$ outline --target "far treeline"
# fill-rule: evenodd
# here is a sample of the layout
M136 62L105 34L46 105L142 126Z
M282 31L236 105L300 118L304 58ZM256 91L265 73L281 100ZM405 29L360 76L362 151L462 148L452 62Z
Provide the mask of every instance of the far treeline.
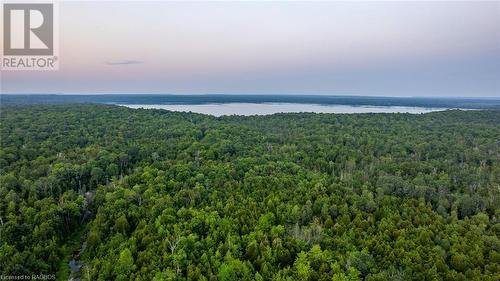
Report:
M321 114L307 113L244 117L230 116L217 118L199 114L137 109L103 105L37 105L0 108L0 275L55 274L60 281L72 275L85 280L426 280L465 280L496 281L500 279L500 207L500 111L447 111L416 115L406 114ZM73 259L82 266L78 272L71 273L67 263Z
M0 94L0 104L10 106L17 105L40 104L70 104L83 103L106 104L189 104L234 103L295 103L329 105L374 106L401 106L435 108L462 109L495 109L500 110L500 98L432 97L391 97L369 96L338 96L316 95L250 95L210 94L198 95L152 94L95 94L85 95L43 94Z

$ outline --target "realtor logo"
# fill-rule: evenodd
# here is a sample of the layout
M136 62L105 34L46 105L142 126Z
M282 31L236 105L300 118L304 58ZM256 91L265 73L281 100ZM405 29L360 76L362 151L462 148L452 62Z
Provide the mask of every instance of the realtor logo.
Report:
M3 47L2 70L53 70L58 68L58 60L56 46L56 22L54 3L5 3L3 6Z
M53 4L4 4L4 55L53 55L53 37L54 32L53 15Z

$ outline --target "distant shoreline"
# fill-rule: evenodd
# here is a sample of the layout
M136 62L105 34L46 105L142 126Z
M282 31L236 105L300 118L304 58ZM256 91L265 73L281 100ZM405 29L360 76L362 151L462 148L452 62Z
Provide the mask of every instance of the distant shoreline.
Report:
M455 108L472 109L500 109L500 98L470 98L416 97L390 97L368 96L332 96L312 95L308 96L304 95L219 95L182 95L138 94L100 94L92 95L32 94L27 95L17 94L0 94L0 105L5 106L13 105L36 104L92 103L109 104L120 104L171 105L175 104L180 105L221 104L232 103L251 103L255 104L272 103L287 103L329 105L370 106L398 106L432 108L442 108L451 109Z

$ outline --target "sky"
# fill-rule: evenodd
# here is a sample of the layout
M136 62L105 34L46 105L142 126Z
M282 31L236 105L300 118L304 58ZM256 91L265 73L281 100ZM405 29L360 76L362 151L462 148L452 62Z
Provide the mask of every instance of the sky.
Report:
M1 71L1 93L33 93L86 94L109 93L181 94L282 94L323 95L403 96L500 97L500 1L430 2L232 2L149 2L129 1L83 2L74 1L59 3L59 56L60 66L58 71Z

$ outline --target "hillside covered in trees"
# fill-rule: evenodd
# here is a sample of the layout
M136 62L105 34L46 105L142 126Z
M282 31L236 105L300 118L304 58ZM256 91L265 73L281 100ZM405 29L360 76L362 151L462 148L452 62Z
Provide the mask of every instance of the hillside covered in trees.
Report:
M500 280L500 207L500 111L449 111L424 114L280 114L248 117L228 116L218 118L199 114L137 109L103 105L37 105L1 108L0 189L0 275L55 274L60 280L69 277L68 261L75 258L82 266L76 274L83 280L454 280Z

